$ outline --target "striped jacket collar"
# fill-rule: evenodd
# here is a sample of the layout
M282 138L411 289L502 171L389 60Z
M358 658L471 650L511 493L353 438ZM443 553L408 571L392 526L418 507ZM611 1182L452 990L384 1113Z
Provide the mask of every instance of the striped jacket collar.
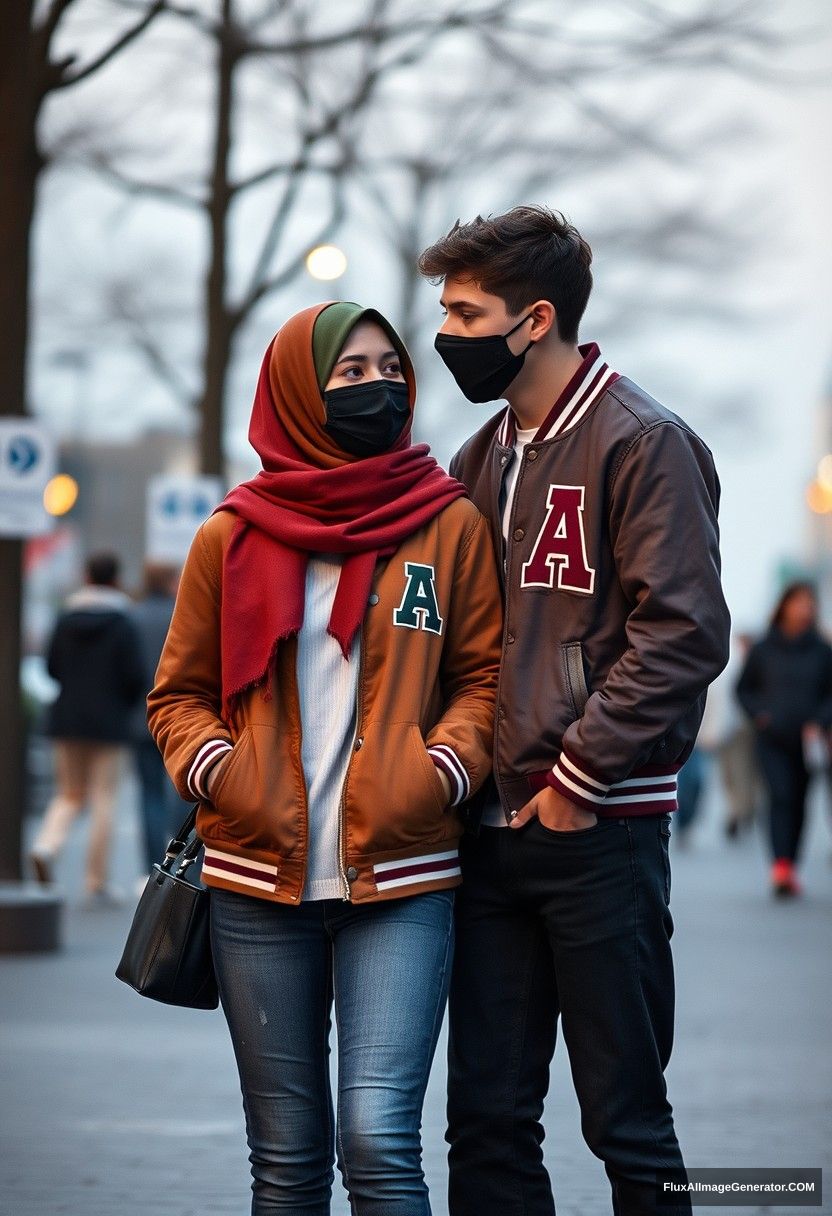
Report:
M600 396L619 378L619 374L612 370L603 359L598 345L594 342L577 347L584 360L560 395L534 437L534 443L550 439L576 425ZM510 405L506 410L497 432L497 443L511 448L515 444L517 426L514 413Z

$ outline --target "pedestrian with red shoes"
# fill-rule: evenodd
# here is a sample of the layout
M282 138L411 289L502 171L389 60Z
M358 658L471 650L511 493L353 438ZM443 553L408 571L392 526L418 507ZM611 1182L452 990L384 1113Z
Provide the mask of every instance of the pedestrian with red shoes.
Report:
M829 766L829 730L832 725L832 648L819 632L817 596L811 583L797 581L785 588L774 610L767 633L750 650L737 685L737 696L755 728L757 753L768 796L772 891L778 897L794 897L802 892L796 870L804 828L807 793L812 771Z

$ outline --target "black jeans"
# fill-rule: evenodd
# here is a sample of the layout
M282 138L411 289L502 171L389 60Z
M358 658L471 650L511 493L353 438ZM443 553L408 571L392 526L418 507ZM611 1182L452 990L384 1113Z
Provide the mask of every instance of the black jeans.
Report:
M615 1216L680 1216L691 1211L688 1199L657 1207L656 1173L665 1168L685 1177L663 1075L671 1053L674 1012L674 978L670 946L673 924L670 912L669 815L602 820L591 828L568 832L550 831L535 818L522 830L483 828L478 838L465 837L462 848L463 886L458 890L456 912L457 945L450 997L448 1133L450 1216L552 1216L555 1210L549 1178L543 1164L541 1118L560 1016L581 1111L583 1138L603 1163L611 1183Z
M806 797L810 778L805 763L800 738L790 743L774 741L758 734L757 751L761 769L768 793L769 809L769 822L772 858L797 860L804 824Z

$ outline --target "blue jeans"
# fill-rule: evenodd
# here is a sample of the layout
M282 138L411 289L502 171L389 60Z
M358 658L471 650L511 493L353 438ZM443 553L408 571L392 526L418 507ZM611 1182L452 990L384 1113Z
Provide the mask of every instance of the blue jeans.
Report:
M453 890L357 906L335 899L289 906L214 888L210 896L212 947L222 1006L228 1023L240 1076L253 1180L252 1216L285 1213L328 1216L335 1154L354 1216L431 1216L421 1162L420 1122L425 1091L446 1002L453 945ZM328 1059L332 1004L337 1020L338 1064L337 1125L334 1119Z

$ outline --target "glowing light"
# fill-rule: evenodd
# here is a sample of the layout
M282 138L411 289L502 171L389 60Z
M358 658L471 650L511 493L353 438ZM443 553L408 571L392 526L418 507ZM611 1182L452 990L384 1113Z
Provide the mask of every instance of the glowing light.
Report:
M58 474L49 481L45 488L43 498L44 506L49 515L60 516L67 514L76 503L79 491L78 483L70 476L66 474Z
M332 245L322 245L311 250L306 259L306 266L309 273L313 278L322 281L330 281L340 278L345 272L347 268L347 258L341 249Z
M827 486L819 481L814 481L808 486L806 494L808 506L814 514L827 514L832 513L832 486Z
M818 467L817 480L820 485L827 489L832 491L832 454L826 454L820 461Z

